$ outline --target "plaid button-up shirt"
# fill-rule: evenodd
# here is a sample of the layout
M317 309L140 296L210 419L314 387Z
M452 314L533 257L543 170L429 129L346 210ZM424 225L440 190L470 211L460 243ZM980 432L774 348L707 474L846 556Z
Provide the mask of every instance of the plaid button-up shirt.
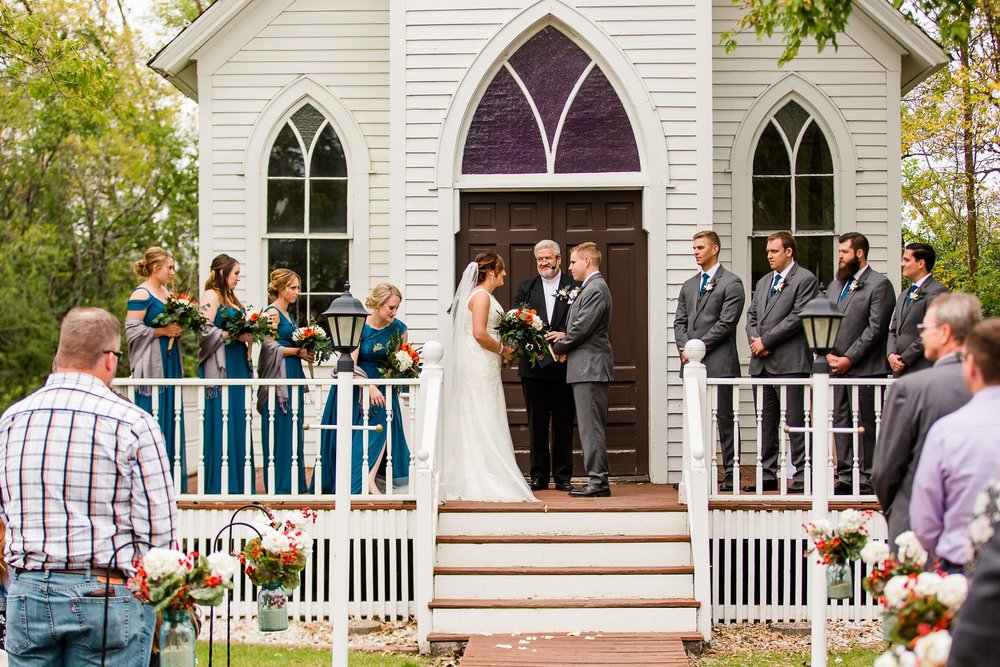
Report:
M172 546L176 539L177 510L162 435L151 415L122 398L95 377L83 372L52 373L45 386L5 411L0 419L0 508L6 527L5 559L10 566L29 570L106 568L116 548L137 539L159 547ZM138 553L125 547L113 566L132 573L131 559Z

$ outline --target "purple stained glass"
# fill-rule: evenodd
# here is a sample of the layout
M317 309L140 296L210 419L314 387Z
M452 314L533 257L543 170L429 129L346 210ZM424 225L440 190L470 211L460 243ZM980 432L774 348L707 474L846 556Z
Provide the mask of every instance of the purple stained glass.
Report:
M640 170L639 155L630 121L616 92L601 70L595 67L587 77L573 102L565 121L558 143L555 164L555 173L634 172Z
M553 27L546 27L531 38L509 59L510 65L517 73L535 104L541 118L550 144L554 139L559 119L571 92L591 60L587 54L568 38Z
M462 172L468 174L543 173L547 172L545 151L539 129L529 105L514 79L506 69L501 69L487 89L476 111L470 126L464 150Z

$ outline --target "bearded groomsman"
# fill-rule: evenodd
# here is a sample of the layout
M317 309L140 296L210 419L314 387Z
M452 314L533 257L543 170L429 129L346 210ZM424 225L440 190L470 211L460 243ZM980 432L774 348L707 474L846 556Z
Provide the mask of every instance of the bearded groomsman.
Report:
M827 297L836 302L843 316L833 349L827 356L832 376L847 378L885 378L889 370L885 352L893 306L893 288L887 277L871 268L868 262L869 242L865 236L857 232L848 232L839 237L837 278L828 286ZM870 480L876 440L875 419L875 387L862 385L858 389L859 421L865 432L858 435L860 443L859 462L859 493L872 494ZM853 433L837 433L835 437L837 456L835 494L851 494L853 490ZM834 425L840 427L852 426L852 386L834 387Z
M747 312L746 330L750 344L751 355L749 368L752 378L808 378L812 366L813 356L808 345L800 314L805 305L818 294L818 282L816 276L794 261L796 249L795 238L788 232L782 231L769 235L766 247L767 259L772 270L759 280ZM761 492L778 490L777 469L779 448L778 435L780 416L780 386L764 384L758 390L762 396L760 453L763 467ZM794 433L789 436L795 470L793 481L788 487L790 493L802 493L804 488L805 437L803 433ZM804 385L789 385L786 389L786 425L802 426L804 422ZM746 492L757 491L754 485L743 487Z
M688 360L683 348L691 338L701 340L706 346L705 364L708 377L737 377L741 373L736 341L737 328L746 299L743 284L739 277L723 268L719 262L721 242L716 231L699 231L693 238L694 257L700 268L699 272L683 284L680 292L674 323L675 340L682 360L681 377ZM733 410L733 387L720 385L717 389L717 420L725 474L719 491L733 491L734 437Z
M531 488L536 491L548 489L550 474L557 490L571 491L573 422L575 416L573 392L566 380L566 364L557 362L547 353L534 367L525 358L520 361L519 374L525 399L530 438L530 470ZM535 245L534 254L538 275L519 284L513 306L526 305L537 312L548 325L551 331L565 331L569 304L576 284L569 275L561 271L560 245L551 240L542 240ZM553 437L551 455L549 450L550 426Z
M887 358L891 371L898 377L913 371L931 367L933 361L925 357L923 345L918 326L923 320L929 304L939 295L948 290L930 274L937 258L933 247L923 243L911 243L906 245L901 262L902 275L912 283L908 289L902 290L897 300L890 325L887 349Z

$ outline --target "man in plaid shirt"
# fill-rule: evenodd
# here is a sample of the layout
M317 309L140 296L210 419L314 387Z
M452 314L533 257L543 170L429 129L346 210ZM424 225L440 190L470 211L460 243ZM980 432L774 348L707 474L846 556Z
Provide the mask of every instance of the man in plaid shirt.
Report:
M154 621L152 610L131 597L124 585L139 547L115 550L136 540L163 548L175 544L177 512L162 435L153 417L109 389L120 358L121 327L116 317L98 308L72 309L62 323L55 367L45 386L8 409L0 418L0 513L7 527L5 554L11 577L7 601L8 627L6 645L11 665L44 664L98 664L106 640L108 666L146 666L149 662ZM103 632L106 601L108 605L107 637ZM111 583L110 599L105 596L105 584Z

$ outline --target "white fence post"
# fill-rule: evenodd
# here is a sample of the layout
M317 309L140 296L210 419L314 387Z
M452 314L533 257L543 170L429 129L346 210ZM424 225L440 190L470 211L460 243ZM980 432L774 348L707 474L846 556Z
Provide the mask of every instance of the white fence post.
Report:
M830 435L826 409L829 403L830 387L829 367L824 358L818 358L814 364L812 380L812 407L814 418L812 435L813 455L812 482L812 510L811 521L815 523L828 518L828 485L829 475L828 458ZM827 607L826 566L812 558L810 563L809 596L811 631L811 667L827 667Z

